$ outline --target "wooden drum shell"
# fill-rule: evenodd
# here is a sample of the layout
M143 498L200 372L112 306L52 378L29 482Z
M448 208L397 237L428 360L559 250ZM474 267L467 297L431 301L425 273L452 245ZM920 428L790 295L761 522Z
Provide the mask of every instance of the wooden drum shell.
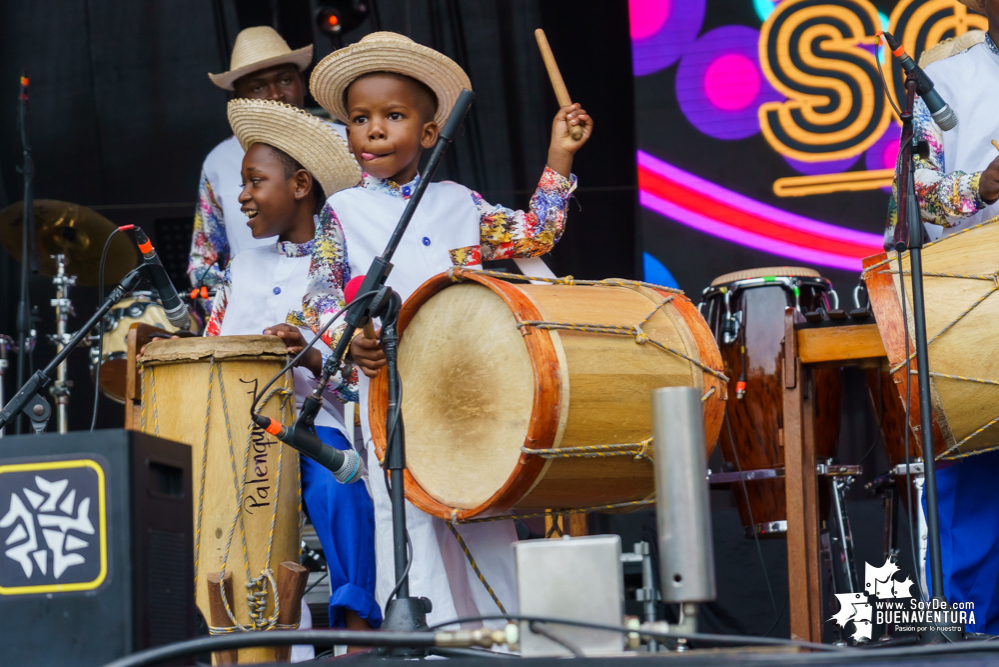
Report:
M298 562L300 549L300 488L297 452L258 428L251 429L250 410L255 393L284 367L288 357L283 342L275 336L229 336L225 337L172 339L150 342L142 361L142 408L144 419L142 430L192 446L192 461L194 524L197 531L200 494L204 477L200 539L196 539L196 603L211 624L207 576L221 570L231 527L238 512L245 533L246 553L252 578L269 568L277 575L280 562ZM240 525L236 525L225 570L233 576L234 599L227 600L238 621L246 626L250 622L246 597L246 569ZM286 423L294 420L295 396L289 396L285 408L281 409L281 396L273 396L260 413ZM274 662L277 648L240 649L239 662ZM245 465L246 483L238 510L227 432L226 413L232 438L237 476L241 482ZM210 371L213 375L208 428L207 465L202 466ZM274 614L274 593L268 582L266 618ZM272 516L275 520L271 558L266 561ZM294 391L290 375L275 384ZM280 455L280 488L276 488L279 451ZM225 412L220 383L225 389Z
M720 443L723 459L737 470L783 469L784 465L783 431L783 372L782 343L784 336L784 309L789 306L787 291L777 284L740 290L738 311L744 315L744 329L734 343L720 345L726 375L730 377L727 409L731 428L722 429ZM748 529L753 525L787 521L785 482L782 477L745 481L745 493L740 482L732 483L732 490L742 523ZM839 369L815 369L813 373L816 412L815 421L817 459L824 459L836 456L841 410L841 382ZM821 299L823 292L802 293L803 307L808 310L827 306ZM741 399L737 399L736 384L743 372L745 358L746 395ZM720 339L721 322L711 321ZM773 529L763 532L783 533ZM740 350L744 343L746 355Z
M673 356L648 344L640 347L632 337L562 330L556 331L525 326L518 337L527 348L533 374L534 393L530 419L523 444L530 449L541 449L636 442L651 436L650 390L667 384L649 362L651 353ZM417 507L440 518L461 520L498 515L509 510L578 509L650 498L655 493L654 470L649 461L627 456L547 459L521 452L511 475L491 497L474 507L457 508L436 499L420 486L410 469L405 470L407 498ZM487 275L454 270L456 279L484 286L500 297L517 321L567 321L628 326L638 324L665 296L673 299L647 326L673 326L683 341L684 353L717 370L722 362L710 331L694 305L685 296L634 286L583 286L514 284ZM691 369L685 382L710 395L705 401L705 440L709 454L717 439L724 410L725 384L719 379L684 361ZM407 301L399 316L401 367L406 330L419 310L434 296L455 283L448 274L441 274L424 283ZM382 372L371 383L369 412L372 435L379 457L384 457L388 378ZM629 298L638 317L617 313L621 300ZM404 421L407 397L414 391L403 376ZM415 455L407 442L408 462L412 468ZM642 296L641 308L634 300L636 292Z

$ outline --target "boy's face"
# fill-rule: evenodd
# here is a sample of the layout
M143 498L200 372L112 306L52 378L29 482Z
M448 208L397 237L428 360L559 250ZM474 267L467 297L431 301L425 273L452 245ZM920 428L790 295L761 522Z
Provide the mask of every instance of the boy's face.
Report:
M293 225L296 202L296 178L286 178L284 164L268 145L256 143L247 150L244 156L241 170L243 189L238 198L241 205L241 211L249 218L248 223L254 238L259 239L287 234Z
M433 120L426 121L421 113L419 95L414 86L403 80L388 76L373 75L357 80L350 85L347 96L347 108L349 116L348 139L352 151L362 169L374 177L404 183L411 181L416 175L422 150L433 146L438 137L438 128Z
M233 85L236 98L261 99L279 101L300 108L304 107L305 86L303 77L294 64L282 64L253 72L236 80Z

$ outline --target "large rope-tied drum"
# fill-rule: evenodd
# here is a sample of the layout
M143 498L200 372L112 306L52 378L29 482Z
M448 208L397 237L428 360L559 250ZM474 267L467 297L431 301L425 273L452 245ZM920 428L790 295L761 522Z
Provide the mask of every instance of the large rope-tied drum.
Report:
M703 393L707 451L714 447L722 423L726 386L717 345L695 306L678 291L625 280L579 281L568 278L535 285L506 281L507 274L455 269L426 281L407 301L400 314L399 370L403 380L402 408L407 448L406 496L427 513L455 522L485 520L510 511L605 509L636 509L652 501L655 487L651 440L651 391L663 386L693 386ZM372 381L369 408L371 428L379 458L384 456L387 379L384 372Z
M999 242L999 219L993 219L927 244L922 252L926 329L928 347L935 458L954 459L999 449L999 339L995 324L999 315L999 264L994 248ZM898 390L897 405L904 405L907 393L910 397L909 423L915 442L913 457L923 456L913 322L911 268L908 251L900 256L893 252L866 259L863 277L869 292L871 305L889 362L891 382Z
M275 336L231 336L161 340L148 344L141 362L141 430L192 446L193 497L195 536L195 587L197 604L207 620L212 618L210 597L221 594L227 623L209 623L212 634L277 629L280 607L299 606L300 600L281 600L277 593L276 577L280 563L299 561L301 501L297 453L251 423L250 410L256 393L283 368L288 358L284 343ZM293 421L295 407L291 375L286 373L260 400L260 413L286 423ZM275 648L239 650L239 662L267 662L275 660ZM208 584L209 575L232 573L232 597L220 583Z

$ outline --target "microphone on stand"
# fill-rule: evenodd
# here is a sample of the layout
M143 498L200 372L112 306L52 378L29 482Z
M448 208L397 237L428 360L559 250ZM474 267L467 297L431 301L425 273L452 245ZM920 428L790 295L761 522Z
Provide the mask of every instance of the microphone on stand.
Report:
M900 41L888 32L882 33L891 51L899 60L900 65L907 74L913 74L917 83L917 91L922 98L937 125L944 131L952 130L959 122L956 114L934 89L933 82L905 51Z
M254 423L286 444L312 459L332 472L336 480L343 484L355 482L363 476L365 468L360 456L354 449L340 450L325 444L319 438L310 428L296 424L288 428L279 422L263 415L253 415ZM303 407L303 415L308 408L308 401L313 400L310 396Z
M190 325L190 318L187 306L181 299L161 262L148 237L141 228L135 225L134 230L139 248L143 255L145 262L141 267L146 278L158 292L167 317L171 324L180 329L187 330Z

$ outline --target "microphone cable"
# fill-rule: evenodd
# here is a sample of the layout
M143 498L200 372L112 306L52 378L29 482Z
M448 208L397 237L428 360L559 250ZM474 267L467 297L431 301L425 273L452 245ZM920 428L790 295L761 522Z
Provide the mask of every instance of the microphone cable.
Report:
M271 378L255 396L250 408L251 418L258 414L257 406L260 400L271 386L300 360L306 352L312 348L315 344L330 327L335 322L350 309L374 297L376 293L369 293L357 296L352 302L333 314L329 321L317 332L312 340L275 375ZM325 387L319 387L320 392Z
M94 375L95 391L92 412L92 416L89 431L94 432L98 413L100 390L100 374L103 361L103 340L106 316L98 323L98 346L97 363ZM106 259L112 241L116 234L128 230L134 229L134 225L123 225L113 230L106 240L102 251L99 265L98 288L98 308L102 305L104 298L104 275Z

